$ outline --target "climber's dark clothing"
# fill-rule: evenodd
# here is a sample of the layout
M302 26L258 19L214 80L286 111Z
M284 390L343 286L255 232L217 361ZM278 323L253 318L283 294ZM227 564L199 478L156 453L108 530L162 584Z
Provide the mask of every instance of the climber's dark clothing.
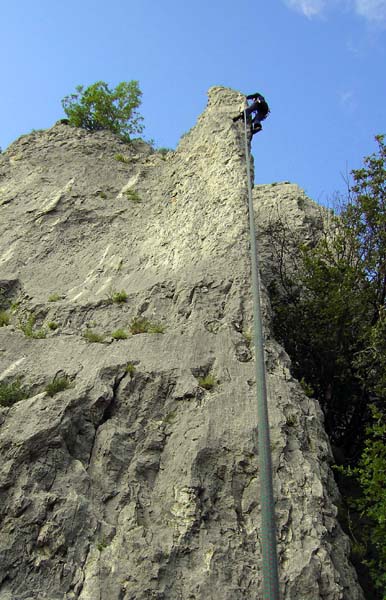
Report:
M269 108L267 103L264 97L260 93L256 93L247 96L247 100L253 100L253 103L246 108L246 112L247 116L256 111L257 111L259 115L260 121L266 118L269 112Z
M262 129L261 121L265 119L270 111L267 103L265 99L261 94L256 92L256 93L246 96L247 100L253 100L252 104L251 104L242 112L237 116L233 118L234 122L244 117L244 111L248 119L255 112L251 122L252 126L252 134L256 133Z

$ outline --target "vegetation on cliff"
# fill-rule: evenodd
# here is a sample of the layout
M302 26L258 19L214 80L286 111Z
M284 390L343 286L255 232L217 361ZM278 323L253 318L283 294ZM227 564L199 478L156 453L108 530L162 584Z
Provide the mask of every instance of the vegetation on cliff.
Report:
M130 135L142 133L143 128L142 119L137 110L141 101L142 92L140 91L138 81L120 82L114 89L110 89L107 83L99 81L86 88L80 85L76 87L76 92L62 99L62 105L70 125L83 128L90 131L96 131L105 129L117 134L126 141L130 141Z
M274 326L276 336L285 346L292 359L294 375L303 381L306 390L319 399L325 413L326 427L333 444L342 450L345 460L344 475L354 477L361 490L359 497L347 501L357 511L350 523L351 532L362 561L369 565L373 581L382 594L386 593L386 437L386 166L386 148L383 136L377 136L378 152L365 158L362 169L353 170L347 198L342 202L338 215L333 215L323 234L315 245L301 245L286 252L297 253L298 269L289 271L284 265L283 255L278 279L271 286L271 296L275 315Z

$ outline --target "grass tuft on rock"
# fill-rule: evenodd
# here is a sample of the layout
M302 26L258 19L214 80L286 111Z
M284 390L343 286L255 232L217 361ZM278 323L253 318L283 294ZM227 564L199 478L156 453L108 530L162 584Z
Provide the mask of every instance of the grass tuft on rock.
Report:
M10 321L10 317L7 311L3 310L0 310L0 327L1 327L9 325Z
M128 294L123 290L119 291L115 291L110 294L108 298L111 303L122 304L126 302L128 298Z
M134 364L130 362L129 362L126 367L125 371L129 374L131 378L133 377L136 371L136 368Z
M116 340L123 340L128 338L128 334L122 329L118 329L113 332L112 331L111 337Z
M198 382L199 386L207 390L211 390L215 387L216 383L216 381L213 375L209 374L207 376L201 377L198 378Z
M121 162L127 164L131 162L132 162L130 158L120 153L116 153L118 154L115 154L114 159L119 162Z
M48 298L48 302L56 302L60 300L60 298L59 294L56 293L52 293Z
M150 322L147 318L143 317L134 317L130 324L130 332L134 335L145 333L164 333L165 328L162 324Z
M45 391L48 395L52 397L58 393L67 389L72 386L71 385L70 381L67 376L63 376L63 377L54 378L54 380L45 387Z
M0 406L9 407L22 400L28 398L28 392L23 388L19 379L12 382L0 382Z
M129 189L124 191L124 193L128 200L134 203L141 203L142 201L142 199L136 191L132 189Z
M83 338L89 343L104 343L105 336L97 333L91 330L92 329L87 329L83 334Z
M43 328L39 329L34 329L34 324L35 326L36 318L34 314L30 314L26 321L20 321L19 327L26 337L29 337L35 339L41 339L46 338L47 332Z

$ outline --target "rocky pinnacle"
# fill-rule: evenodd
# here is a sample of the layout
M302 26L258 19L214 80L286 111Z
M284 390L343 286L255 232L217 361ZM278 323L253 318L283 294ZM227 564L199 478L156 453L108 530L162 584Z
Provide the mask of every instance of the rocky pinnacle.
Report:
M0 537L0 600L258 600L261 590L259 479L256 436L257 419L253 356L246 169L242 122L232 123L245 98L231 89L211 87L208 106L174 151L158 152L139 139L128 145L108 131L92 133L63 124L19 138L0 157L0 310L3 317L0 333ZM337 521L338 494L330 468L332 457L318 402L306 395L291 374L289 357L272 336L270 300L263 284L262 293L280 579L283 600L363 600L363 595L349 560L349 543ZM294 231L308 235L310 221L317 222L318 210L297 186L285 183L254 188L257 229L281 210ZM263 283L272 276L272 248L261 232L259 243Z

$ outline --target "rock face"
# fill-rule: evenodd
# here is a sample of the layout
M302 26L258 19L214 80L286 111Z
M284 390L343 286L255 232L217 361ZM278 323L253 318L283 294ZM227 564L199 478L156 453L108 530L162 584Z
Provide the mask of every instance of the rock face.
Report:
M252 311L247 212L247 187L242 123L231 123L244 97L232 90L217 87L210 89L208 107L174 152L163 155L138 141L128 146L108 132L87 133L64 124L20 138L0 158L0 298L11 320L0 329L0 386L22 385L29 397L0 409L0 600L255 600L261 596L259 481L256 451L256 411L253 351L250 346ZM298 382L291 377L288 357L271 336L269 300L263 288L270 417L282 592L283 600L357 600L364 598L348 559L349 543L336 521L338 497L330 469L331 455L318 403L304 395ZM313 205L296 186L284 184L255 188L258 225L275 205L284 209L295 228L306 227L304 203L312 213ZM260 239L262 268L269 272L270 248ZM45 389L49 383L65 380L69 387L51 396Z

